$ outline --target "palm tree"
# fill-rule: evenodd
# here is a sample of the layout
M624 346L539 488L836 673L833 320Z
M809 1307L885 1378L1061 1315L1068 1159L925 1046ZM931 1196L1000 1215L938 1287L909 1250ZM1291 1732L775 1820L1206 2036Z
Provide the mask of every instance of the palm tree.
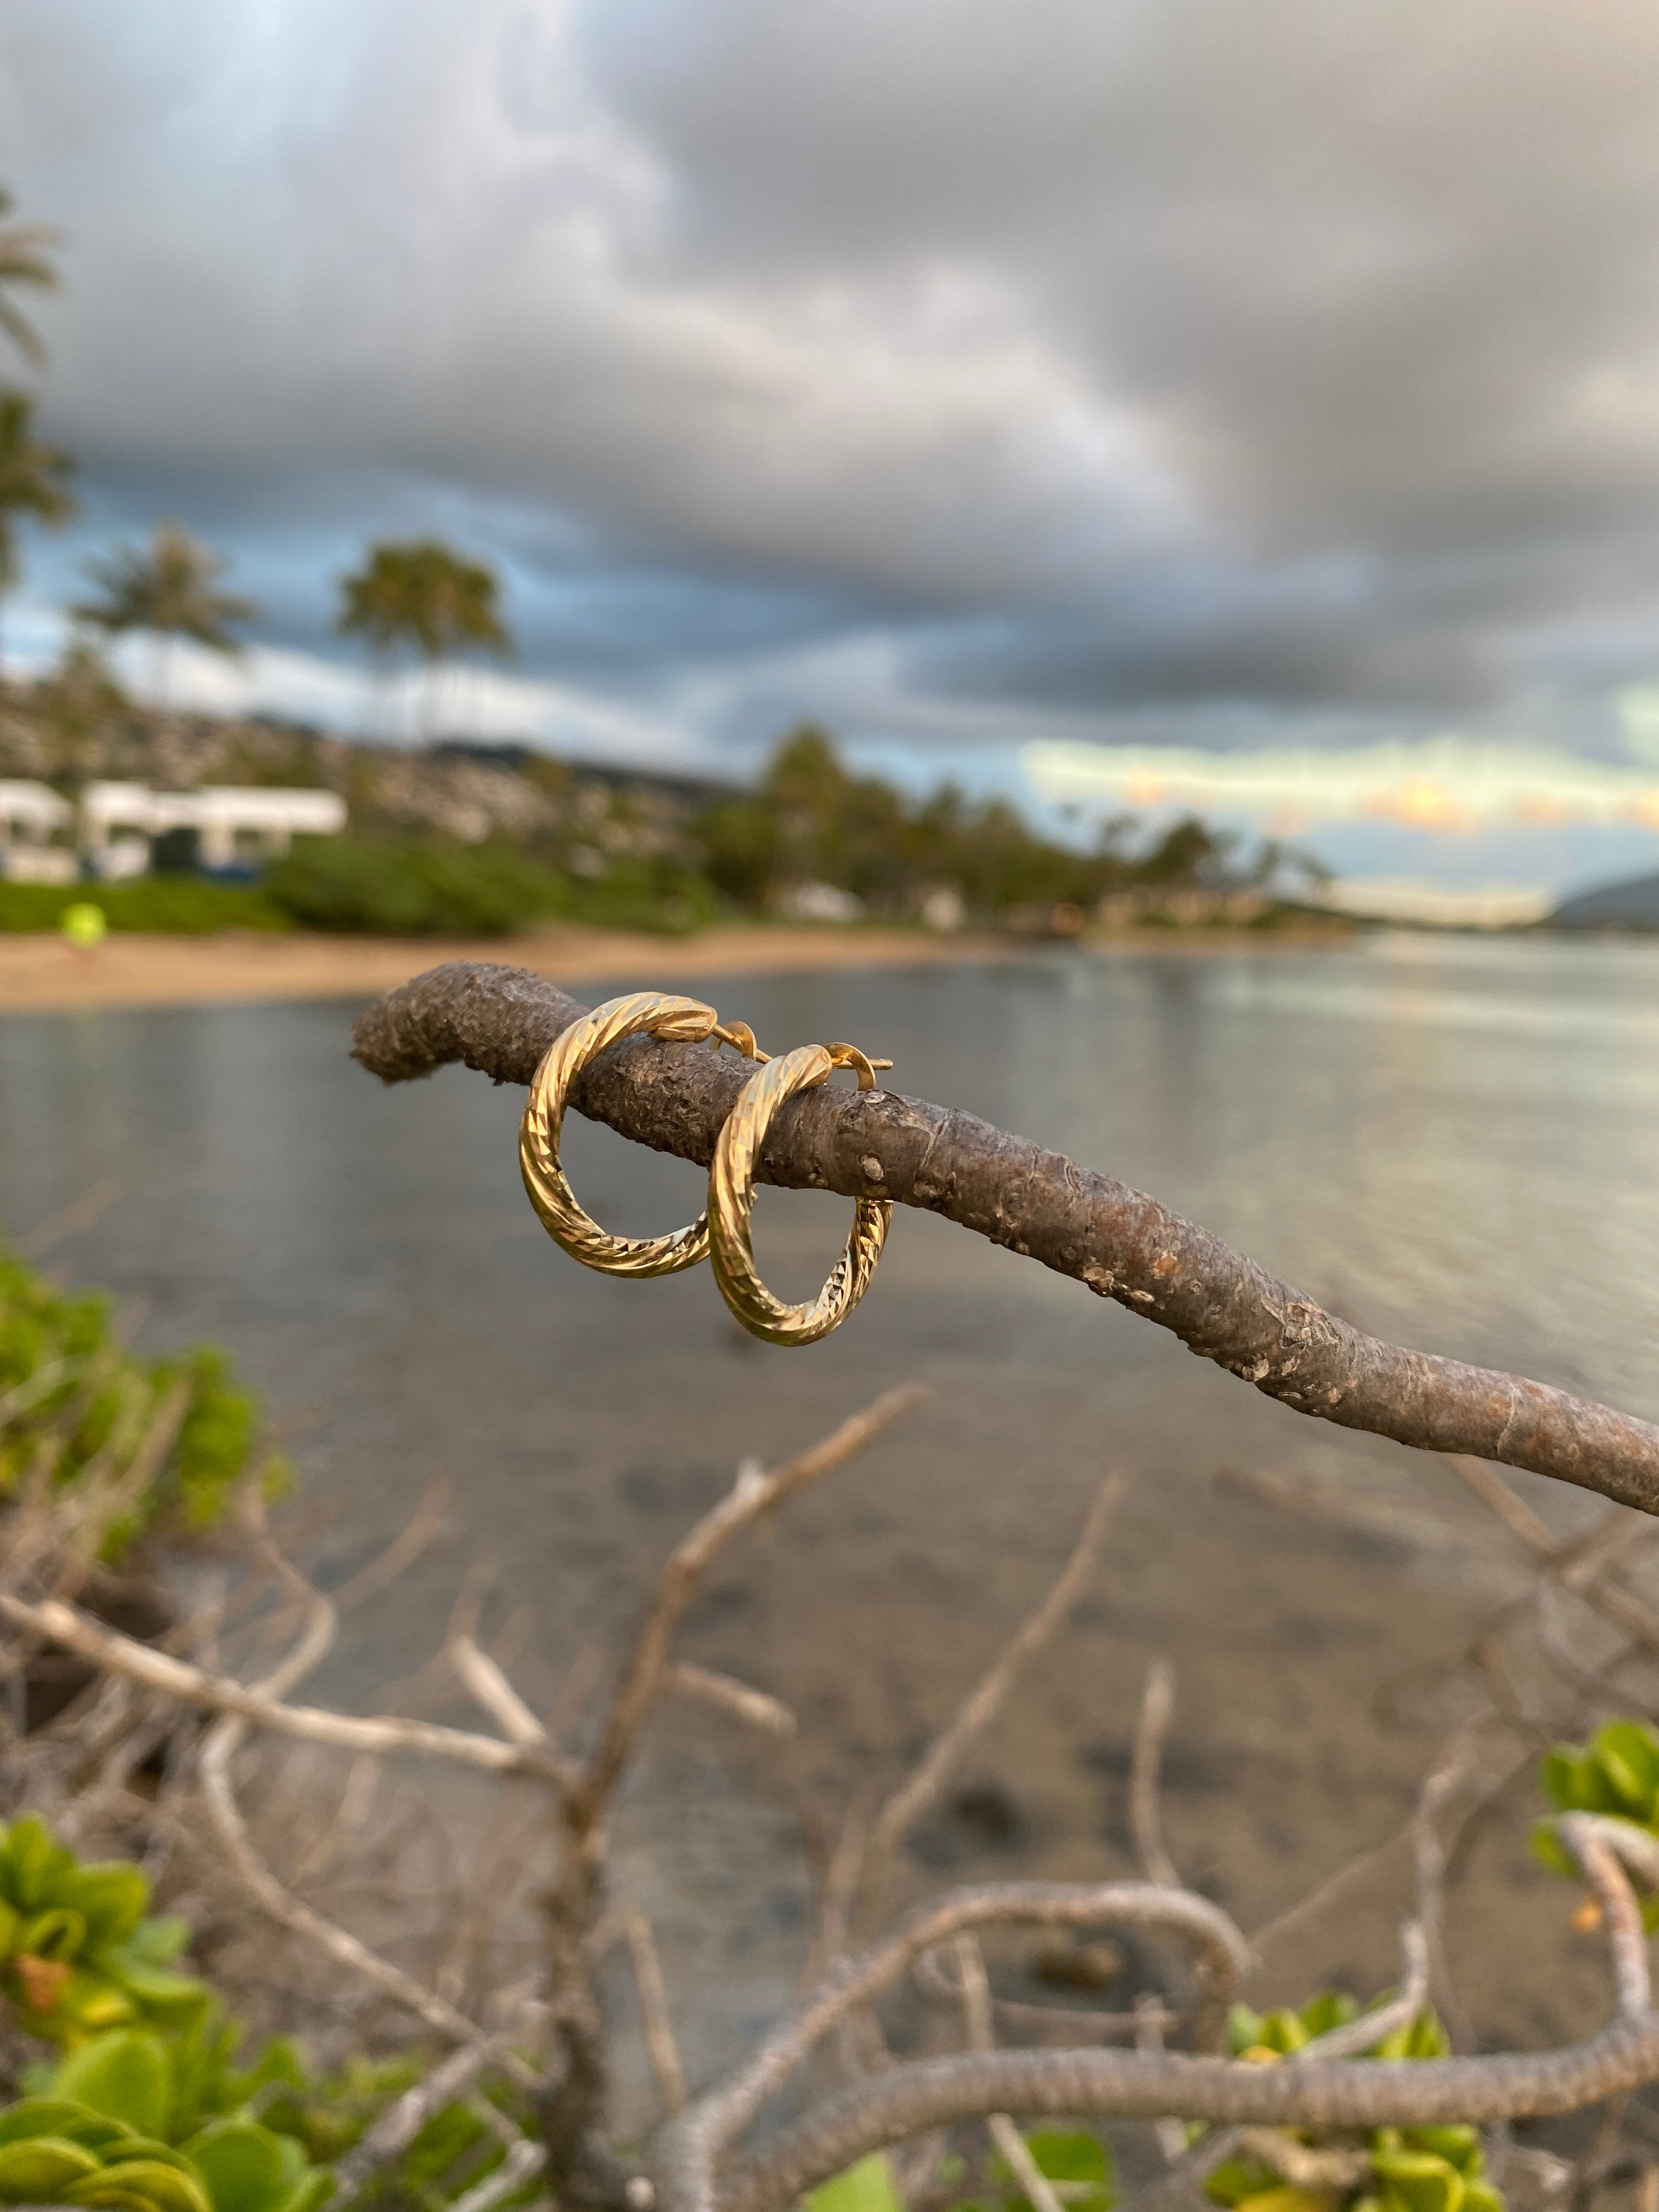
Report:
M8 295L11 288L26 285L46 291L57 289L59 275L50 256L61 234L46 225L5 222L14 204L12 193L0 187L0 330L3 330L33 368L44 366L47 349L33 325Z
M361 636L384 670L402 647L414 651L426 665L420 728L423 738L432 735L441 668L460 649L469 645L505 654L512 651L511 635L499 611L499 580L488 564L469 560L441 540L381 541L369 546L361 569L342 580L337 628L343 635Z
M65 485L74 465L65 452L37 441L33 435L33 404L27 395L15 391L0 391L0 598L17 582L21 568L17 522L26 516L50 527L62 524L74 513L76 502Z
M77 797L105 753L106 736L126 712L127 701L97 645L83 634L70 633L56 670L36 687L34 696L47 738L49 776L60 790Z
M155 690L164 714L170 704L173 659L178 639L186 637L213 652L233 657L243 649L232 628L252 619L258 611L256 602L217 589L217 580L228 565L226 558L190 536L177 521L163 521L155 527L149 548L120 545L110 557L88 561L86 572L102 590L104 598L73 609L76 617L114 635L141 629L155 638L157 653Z

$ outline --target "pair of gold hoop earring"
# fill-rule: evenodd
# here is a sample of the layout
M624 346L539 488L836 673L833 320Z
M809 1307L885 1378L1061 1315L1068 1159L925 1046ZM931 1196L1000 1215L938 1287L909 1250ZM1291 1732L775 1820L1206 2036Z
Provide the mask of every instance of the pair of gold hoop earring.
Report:
M826 1337L858 1305L872 1276L892 1218L890 1201L860 1196L844 1251L816 1298L793 1306L776 1298L758 1276L750 1239L756 1172L767 1129L787 1097L824 1083L837 1066L854 1069L860 1090L875 1087L876 1069L888 1067L848 1044L808 1045L774 1059L762 1052L746 1024L721 1024L714 1009L692 999L643 992L611 1000L565 1030L549 1049L533 1078L520 1128L520 1164L530 1202L549 1233L571 1256L604 1273L645 1279L679 1273L708 1258L722 1296L734 1316L752 1334L781 1346L804 1346ZM561 1127L571 1088L584 1066L611 1045L638 1033L672 1042L723 1041L758 1064L720 1133L709 1172L708 1206L695 1222L668 1236L647 1239L615 1237L600 1228L578 1204L560 1163Z

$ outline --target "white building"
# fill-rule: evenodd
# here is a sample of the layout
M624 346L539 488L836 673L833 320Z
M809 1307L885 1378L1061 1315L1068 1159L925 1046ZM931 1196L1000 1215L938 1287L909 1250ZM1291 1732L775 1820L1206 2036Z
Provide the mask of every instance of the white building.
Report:
M84 864L106 880L133 877L149 870L152 840L173 830L196 831L198 860L206 869L265 863L285 854L295 835L337 835L347 825L345 802L334 792L312 789L210 787L184 793L157 792L136 782L93 781L82 793L77 832L76 809L42 782L0 782L0 873L13 880L73 881Z
M71 883L79 872L74 848L74 807L43 782L30 781L0 781L0 875L19 882Z

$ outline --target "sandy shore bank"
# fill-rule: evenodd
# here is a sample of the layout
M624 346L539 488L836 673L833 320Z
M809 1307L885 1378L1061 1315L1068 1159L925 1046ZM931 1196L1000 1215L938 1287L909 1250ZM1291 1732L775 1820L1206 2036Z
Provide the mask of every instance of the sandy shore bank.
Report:
M518 964L565 985L599 980L644 988L672 988L712 974L800 972L833 967L907 965L1006 958L1029 949L1004 938L969 933L939 937L911 931L732 926L713 928L687 939L568 927L484 940L234 933L201 937L113 933L93 951L83 951L52 933L0 936L0 1012L372 996L446 960L477 959ZM1092 944L1090 951L1151 951L1175 956L1340 942L1325 933L1146 933Z

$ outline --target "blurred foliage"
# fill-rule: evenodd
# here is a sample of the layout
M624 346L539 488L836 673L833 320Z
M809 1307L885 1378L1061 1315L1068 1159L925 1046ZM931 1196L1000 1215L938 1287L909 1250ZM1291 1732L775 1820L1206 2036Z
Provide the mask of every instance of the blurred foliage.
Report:
M83 1497L99 1556L109 1563L123 1558L135 1539L165 1514L192 1532L211 1526L252 1465L260 1425L258 1401L236 1382L228 1354L207 1345L150 1361L124 1348L112 1328L111 1299L99 1292L64 1291L0 1245L0 1496L9 1496L27 1476ZM282 1489L289 1477L285 1462L272 1457L261 1473L268 1494Z
M125 1863L82 1863L35 1817L24 1815L0 1836L0 1982L21 2027L33 2035L70 2048L119 2025L165 2022L182 2028L198 2021L207 1997L203 1985L167 1970L186 1938L182 1923L148 1917L149 1884L138 1869Z
M715 902L693 873L672 864L641 860L617 863L600 880L587 882L530 858L501 840L475 846L441 838L365 839L337 837L301 839L265 878L264 895L289 919L313 928L398 934L501 934L537 921L563 920L663 932L683 931L709 917Z
M151 876L125 883L55 886L0 881L0 933L59 929L64 914L71 905L90 899L101 908L112 930L201 934L231 928L266 931L289 928L292 921L257 885L218 883L199 876Z
M82 1864L31 1815L0 1832L0 1976L20 2030L59 2046L60 2056L26 2069L24 2099L0 2109L0 2203L54 2202L112 2212L313 2212L331 2192L331 2168L396 2098L422 2078L425 2061L416 2051L376 2062L356 2057L330 2075L313 2075L299 2043L277 2038L240 2064L246 2031L204 1981L173 1965L189 1939L184 1922L149 1916L150 1886L140 1869L123 1862ZM500 2135L474 2103L461 2100L438 2110L398 2160L372 2181L363 2201L436 2211L498 2166L507 2153ZM509 2208L529 2201L536 2187L530 2182L501 2200ZM526 2122L501 2088L492 2095L508 2118Z
M1583 1811L1626 1820L1654 1835L1659 1835L1659 1735L1645 1723L1624 1717L1606 1723L1583 1747L1557 1746L1546 1754L1540 1774L1544 1793L1559 1812ZM1582 1882L1583 1870L1547 1818L1534 1826L1532 1839L1534 1854L1551 1870ZM1659 1929L1659 1895L1643 1899L1643 1922L1650 1933Z
M1052 2182L1064 2185L1067 2212L1109 2212L1119 2197L1111 2148L1091 2132L1037 2128L1024 2137L1036 2170ZM861 2160L805 2196L807 2212L903 2212L903 2204L887 2155L878 2152ZM960 2178L963 2163L959 2158L943 2159L929 2196L945 2195L950 2212L1028 2212L1029 2202L1005 2160L998 2154L989 2163L987 2190L970 2197L951 2194L951 2185Z
M1412 2130L1383 2129L1325 2136L1314 2130L1288 2130L1294 2141L1313 2148L1363 2148L1369 2156L1369 2174L1346 2190L1305 2188L1287 2184L1266 2164L1247 2158L1230 2158L1212 2170L1203 2187L1211 2202L1243 2212L1504 2212L1504 2199L1485 2176L1480 2135L1474 2126L1454 2125ZM1300 2008L1259 2013L1236 2004L1228 2019L1231 2056L1255 2063L1278 2063L1324 2033L1363 2016L1354 1998L1327 1990ZM1432 2060L1449 2056L1450 2044L1433 2011L1425 2008L1407 2025L1379 2039L1364 2057L1391 2061Z
M1217 890L1265 885L1283 872L1310 872L1310 865L1270 844L1242 857L1237 839L1189 817L1137 849L1133 820L1119 817L1099 826L1092 847L1066 844L1040 836L1006 799L971 800L951 781L915 803L882 778L854 774L824 731L808 724L785 738L773 753L756 793L718 801L702 809L692 823L709 880L721 895L740 907L762 908L796 884L822 882L854 894L875 912L906 912L931 887L957 890L971 912L992 916L1021 906L1090 908L1114 890L1186 889Z

